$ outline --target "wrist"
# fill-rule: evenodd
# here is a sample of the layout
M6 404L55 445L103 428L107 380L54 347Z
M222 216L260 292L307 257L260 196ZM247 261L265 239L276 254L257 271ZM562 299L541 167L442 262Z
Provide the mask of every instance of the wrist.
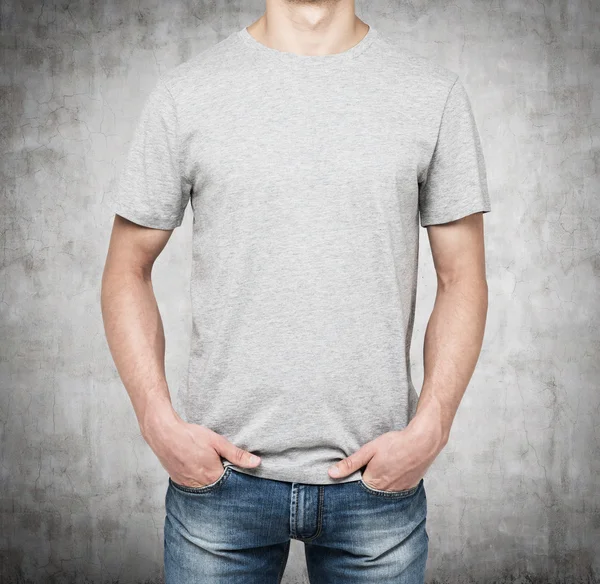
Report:
M438 452L442 450L448 442L450 431L450 423L444 415L441 405L435 399L431 399L426 403L420 403L415 415L408 424L408 428L421 438L430 444L432 449Z
M161 433L179 422L180 418L174 409L170 400L155 400L146 406L139 421L140 430L142 435L147 442L153 436Z

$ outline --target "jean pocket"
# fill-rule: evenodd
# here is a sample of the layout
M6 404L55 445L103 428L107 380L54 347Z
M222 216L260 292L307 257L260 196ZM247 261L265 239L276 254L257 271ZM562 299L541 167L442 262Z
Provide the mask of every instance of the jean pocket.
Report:
M423 477L417 485L408 489L398 491L382 490L369 485L365 482L361 476L359 483L362 488L369 493L373 495L384 497L393 498L404 498L409 497L413 495L418 491L421 486L423 482Z
M216 490L223 485L231 473L231 466L225 466L223 471L219 478L214 482L198 487L185 486L175 482L169 476L169 484L176 490L192 494L199 494Z

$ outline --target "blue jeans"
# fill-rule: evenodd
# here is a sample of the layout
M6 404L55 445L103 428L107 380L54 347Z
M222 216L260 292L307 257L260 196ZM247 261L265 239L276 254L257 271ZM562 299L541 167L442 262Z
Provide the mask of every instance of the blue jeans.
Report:
M304 542L308 574L311 584L369 584L423 584L429 539L426 529L427 504L423 478L414 488L403 491L381 491L368 486L362 480L336 484L316 485L280 481L253 476L228 465L219 479L213 483L197 488L178 485L170 479L165 499L164 554L165 584L279 584L287 562L291 538Z

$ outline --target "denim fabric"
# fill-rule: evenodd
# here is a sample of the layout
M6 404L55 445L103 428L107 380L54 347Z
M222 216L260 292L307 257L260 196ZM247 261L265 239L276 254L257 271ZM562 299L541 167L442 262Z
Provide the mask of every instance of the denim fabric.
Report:
M414 488L402 491L382 491L369 486L361 479L356 481L321 485L274 480L254 476L228 465L219 479L210 485L194 488L178 485L169 478L165 500L164 553L165 584L189 584L202 582L208 584L276 584L280 582L285 568L292 538L304 542L310 584L369 584L423 584L429 539L426 529L427 502L423 478Z

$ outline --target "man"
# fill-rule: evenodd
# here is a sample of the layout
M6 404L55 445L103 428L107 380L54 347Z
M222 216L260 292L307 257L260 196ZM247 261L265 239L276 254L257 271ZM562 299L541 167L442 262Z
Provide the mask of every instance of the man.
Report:
M102 286L102 310L110 349L139 421L141 433L169 474L164 539L166 583L216 582L280 583L292 538L304 542L311 583L423 583L428 546L424 473L448 441L451 423L479 357L487 310L482 214L491 210L480 140L465 88L455 73L409 51L402 50L356 16L352 0L312 2L269 0L261 18L168 72L146 99L112 205L115 218ZM173 408L164 371L165 338L151 282L152 265L183 218L189 200L193 210L192 337L188 383L181 395L182 417ZM416 294L419 223L428 231L439 287L424 339L424 385L418 395L411 381L409 354Z

